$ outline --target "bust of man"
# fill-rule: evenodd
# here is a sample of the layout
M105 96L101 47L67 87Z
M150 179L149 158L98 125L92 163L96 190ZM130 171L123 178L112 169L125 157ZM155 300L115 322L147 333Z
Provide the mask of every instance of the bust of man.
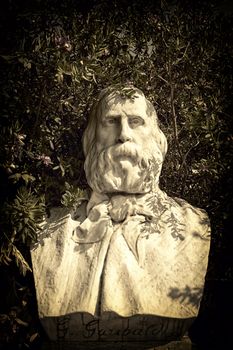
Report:
M51 320L57 320L61 317L68 317L68 339L79 339L84 315L88 315L90 321L97 320L104 321L119 333L119 320L131 323L138 326L143 318L148 317L149 327L157 323L164 326L166 319L170 322L165 331L154 332L152 338L161 340L184 332L190 323L197 315L202 294L208 259L210 236L208 217L203 210L193 207L184 200L167 196L159 187L159 178L164 158L167 151L167 140L159 127L155 109L140 90L130 86L126 86L119 91L111 87L103 90L91 111L89 121L83 137L86 177L92 193L87 203L83 203L73 214L61 209L54 209L47 221L37 243L32 249L32 259L38 303L39 315L47 331L52 338L56 339ZM179 331L171 328L171 320L186 320L185 326ZM144 338L150 335L142 331Z

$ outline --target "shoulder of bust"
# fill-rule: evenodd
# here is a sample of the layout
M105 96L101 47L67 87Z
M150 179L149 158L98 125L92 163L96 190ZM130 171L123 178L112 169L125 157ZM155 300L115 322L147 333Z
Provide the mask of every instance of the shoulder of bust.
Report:
M47 223L48 224L56 222L63 222L69 219L70 217L72 220L83 221L86 217L86 211L87 201L82 201L79 205L74 208L58 207L53 207L49 209L44 221L42 225Z
M184 210L191 211L195 216L195 214L199 216L199 215L204 216L208 216L207 212L205 210L192 205L185 200L177 197L173 197L174 201Z
M206 211L200 208L194 206L190 204L185 200L180 198L174 197L166 197L171 206L171 212L186 228L186 232L188 232L194 236L204 237L209 240L210 234L210 221L208 215Z
M42 223L41 222L40 228L37 233L37 241L34 245L33 243L31 248L33 249L38 246L38 243L42 243L45 238L57 236L56 235L60 232L69 228L70 229L73 225L76 226L86 219L86 207L87 203L83 201L74 209L62 207L56 207L50 208L47 215Z
M200 235L200 234L206 237L209 237L210 233L210 221L207 212L203 209L193 206L184 200L179 198L175 198L175 201L181 206L184 217L187 224L191 229L192 227L192 233L195 237L195 235Z

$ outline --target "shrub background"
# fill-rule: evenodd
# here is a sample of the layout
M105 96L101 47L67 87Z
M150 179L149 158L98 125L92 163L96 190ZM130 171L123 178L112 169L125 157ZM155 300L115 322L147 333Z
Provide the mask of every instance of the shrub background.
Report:
M0 301L0 312L6 316L5 320L12 321L4 334L12 331L18 344L26 339L18 340L23 328L29 335L30 321L26 327L14 321L23 309L20 288L24 288L32 294L31 299L35 298L32 281L29 245L34 240L42 217L49 208L56 205L72 206L87 188L83 166L81 139L90 107L99 91L109 85L130 82L142 90L155 107L169 146L161 177L161 186L168 194L184 198L194 205L204 208L210 216L212 228L212 242L205 297L203 303L203 318L213 328L213 321L206 317L206 312L218 313L218 298L222 299L212 284L232 282L232 260L230 246L232 242L232 165L233 143L232 127L233 123L232 110L233 11L230 1L123 1L15 1L5 0L5 7L1 13L1 118L0 141L1 149L0 172L1 176L0 189L1 216L0 249L1 272L3 284L2 290L8 297L6 302ZM231 310L221 305L222 318ZM14 305L20 308L13 316L9 316ZM27 310L28 314L37 308L34 304ZM12 295L7 292L13 287ZM12 330L15 322L17 331Z

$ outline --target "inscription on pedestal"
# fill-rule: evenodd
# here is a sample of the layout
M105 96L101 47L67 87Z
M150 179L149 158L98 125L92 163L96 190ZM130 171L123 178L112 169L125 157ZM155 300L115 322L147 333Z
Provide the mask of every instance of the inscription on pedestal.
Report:
M178 338L184 334L191 324L193 320L172 319L150 316L136 316L129 318L116 317L115 315L109 315L102 318L95 318L87 314L77 314L57 318L46 320L47 319L41 320L48 332L51 339L59 341L64 341L68 340L75 341L102 342L116 341L119 342L165 340L173 340ZM51 325L49 327L47 322Z

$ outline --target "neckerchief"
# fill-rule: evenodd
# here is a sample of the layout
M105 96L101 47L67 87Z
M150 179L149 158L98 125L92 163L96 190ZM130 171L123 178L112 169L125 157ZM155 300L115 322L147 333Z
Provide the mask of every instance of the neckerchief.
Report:
M153 195L149 194L138 195L130 194L125 195L121 194L118 194L110 196L97 194L93 192L91 198L87 206L87 217L83 222L74 229L72 239L79 244L93 244L102 241L105 236L110 237L109 242L110 242L112 236L116 231L121 232L129 248L132 252L137 260L143 260L143 252L140 251L141 258L139 257L138 246L139 239L143 238L145 234L142 228L142 224L153 220L154 216L147 203Z

